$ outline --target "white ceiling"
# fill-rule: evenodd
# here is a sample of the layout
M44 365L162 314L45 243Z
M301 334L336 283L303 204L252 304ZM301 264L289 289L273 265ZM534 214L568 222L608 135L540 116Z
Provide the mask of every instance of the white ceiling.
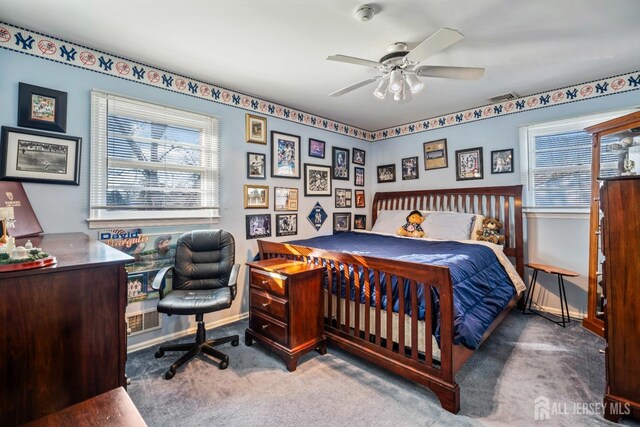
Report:
M370 22L358 22L352 14L363 2L351 0L186 0L178 1L156 0L0 0L0 20L161 68L372 131L487 104L488 98L510 92L526 95L633 71L640 70L640 0L382 0L372 3L378 12ZM407 104L397 104L389 96L382 102L372 95L375 83L336 98L328 97L329 93L376 75L376 70L361 66L329 61L325 58L335 53L378 61L392 42L403 41L413 47L442 27L457 29L465 36L462 41L423 61L420 65L444 65L485 67L485 75L478 81L423 78L426 87Z

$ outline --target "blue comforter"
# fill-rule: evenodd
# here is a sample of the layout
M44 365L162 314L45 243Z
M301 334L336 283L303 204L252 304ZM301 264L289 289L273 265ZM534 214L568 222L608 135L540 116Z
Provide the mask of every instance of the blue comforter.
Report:
M484 333L496 317L502 312L516 292L512 282L492 250L482 245L468 244L452 241L429 241L366 233L348 232L339 234L287 242L293 244L339 252L345 252L375 257L444 266L449 268L453 284L454 304L454 343L473 349L478 347ZM439 300L436 290L432 288L432 323L436 340L440 344ZM405 297L405 312L412 316L409 288L408 283L404 283ZM398 282L394 276L393 281L393 311L398 312ZM424 303L420 293L419 296L420 305L418 315L420 320L424 320ZM383 309L387 307L386 294L382 292L381 304ZM355 300L355 290L351 286L350 299ZM375 304L376 294L371 292L371 305ZM347 293L343 282L341 293L343 297ZM334 282L333 293L338 288ZM362 291L362 304L365 297ZM419 293L423 291L420 285Z

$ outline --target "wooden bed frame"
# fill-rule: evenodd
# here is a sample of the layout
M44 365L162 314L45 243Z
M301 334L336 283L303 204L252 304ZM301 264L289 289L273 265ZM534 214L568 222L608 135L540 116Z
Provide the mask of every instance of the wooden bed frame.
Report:
M435 266L335 252L288 244L258 240L261 259L280 257L318 263L325 261L330 284L337 274L340 281L349 268L361 268L373 273L374 281L370 283L369 274L363 274L363 285L356 273L347 285L355 291L355 302L338 296L325 297L324 329L329 343L429 388L435 393L444 409L457 414L460 408L460 390L454 375L474 352L459 344L454 344L454 317L452 283L448 267ZM375 193L372 209L373 224L379 210L428 210L476 213L499 219L504 224L505 244L504 254L513 258L519 275L523 277L522 185L509 186ZM378 297L374 307L370 307L370 297L361 304L361 287L367 296L373 288L378 296L384 293L391 299L391 280L386 280L386 289L381 289L380 273L409 281L412 312L418 312L418 288L425 285L438 291L440 302L440 361L434 360L432 354L431 292L421 292L425 308L424 351L418 351L418 316L410 316L410 340L405 340L405 296L400 292L399 314L394 318L390 303L386 309L386 331L398 331L393 339L384 339L380 315L385 312ZM521 297L516 294L506 308L489 327L482 338L483 343ZM363 305L365 314L374 311L374 316L360 314Z

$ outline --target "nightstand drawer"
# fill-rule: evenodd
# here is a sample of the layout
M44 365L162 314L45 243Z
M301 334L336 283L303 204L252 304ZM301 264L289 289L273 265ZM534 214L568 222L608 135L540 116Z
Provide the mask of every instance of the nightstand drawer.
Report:
M250 291L250 307L269 313L273 317L286 323L288 321L287 314L287 301L276 297L264 291L257 290L252 288Z
M252 330L273 340L284 346L288 346L288 329L286 325L275 319L271 318L256 311L252 311L250 319L250 327Z
M276 273L270 273L266 271L252 269L251 272L250 283L252 286L266 290L277 295L284 296L286 295L286 284L287 278L286 276L282 276Z

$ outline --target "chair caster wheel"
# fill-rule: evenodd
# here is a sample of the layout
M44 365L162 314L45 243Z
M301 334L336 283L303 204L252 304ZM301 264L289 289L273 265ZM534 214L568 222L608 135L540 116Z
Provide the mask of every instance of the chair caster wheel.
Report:
M170 370L167 371L164 376L165 378L165 379L169 380L173 378L175 374L175 372L170 369Z
M155 358L160 358L164 356L164 351L163 351L160 350L155 353Z
M231 341L231 345L234 346L234 347L239 345L239 339L234 339L236 340Z
M219 363L219 369L223 370L228 368L228 360L224 360Z

